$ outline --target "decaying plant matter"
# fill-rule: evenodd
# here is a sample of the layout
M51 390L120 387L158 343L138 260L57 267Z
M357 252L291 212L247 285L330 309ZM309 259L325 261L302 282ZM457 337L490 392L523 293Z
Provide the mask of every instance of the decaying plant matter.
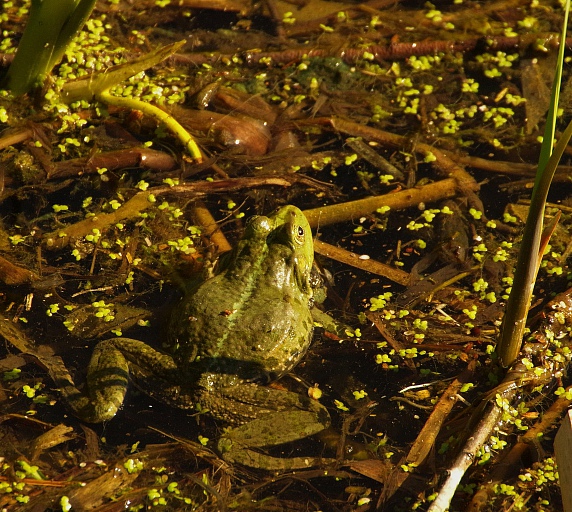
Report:
M556 174L545 217L553 232L545 251L532 301L524 347L508 375L496 364L493 352L510 287L542 132L562 15L560 3L515 1L414 4L395 1L286 3L130 1L98 2L92 15L44 84L22 97L0 90L0 280L2 353L0 507L9 510L30 510L44 503L55 509L166 507L175 510L401 510L439 510L434 498L447 468L465 466L466 477L455 485L452 508L476 510L560 510L559 494L550 438L572 395L566 371L569 363L571 218L568 149ZM223 426L200 412L183 414L134 393L118 416L100 429L71 417L50 376L64 368L80 382L96 341L118 335L141 339L160 349L170 311L195 276L211 271L217 257L241 237L247 218L292 203L304 210L316 237L316 303L343 324L334 326L327 317L303 363L278 385L318 398L331 414L334 427L321 437L276 450L272 456L287 458L309 450L337 465L273 475L227 464L213 449ZM4 74L21 37L29 2L18 0L0 6ZM557 137L570 119L571 81L565 67ZM520 470L503 474L506 461ZM201 148L189 157L191 139Z

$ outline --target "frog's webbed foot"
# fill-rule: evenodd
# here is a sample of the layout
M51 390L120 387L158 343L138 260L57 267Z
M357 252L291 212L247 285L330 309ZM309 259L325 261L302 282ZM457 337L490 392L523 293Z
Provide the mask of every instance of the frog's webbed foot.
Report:
M280 471L309 468L335 462L335 460L319 457L289 457L283 458L271 456L254 449L257 448L273 446L300 439L318 433L326 427L317 421L315 413L306 411L283 411L267 414L261 418L250 422L240 427L230 429L220 438L217 448L227 462L236 463L251 467L273 471Z
M88 367L87 380L87 394L80 392L69 378L63 384L59 390L77 417L84 421L91 423L98 423L111 420L122 406L127 390L129 378L129 364L134 364L148 372L156 374L176 371L176 366L171 358L159 352L142 342L127 338L112 338L99 343L95 348Z
M296 393L257 386L253 384L221 389L225 403L226 418L232 421L231 416L245 418L255 418L240 426L228 429L218 442L218 449L225 460L261 469L274 470L302 469L332 462L334 460L315 457L280 458L264 454L255 449L276 446L301 439L319 433L330 425L330 417L326 408L317 401ZM223 416L223 411L212 411L217 416Z

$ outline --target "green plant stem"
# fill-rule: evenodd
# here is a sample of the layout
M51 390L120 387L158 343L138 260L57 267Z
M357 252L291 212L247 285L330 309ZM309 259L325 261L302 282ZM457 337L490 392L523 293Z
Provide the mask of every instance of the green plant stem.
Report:
M512 289L508 299L499 338L495 352L501 365L507 367L513 364L521 350L528 312L541 257L540 250L545 206L548 192L558 164L572 134L572 122L566 129L552 153L552 149L555 131L563 64L566 37L570 7L570 0L566 0L556 71L552 87L550 107L548 111L538 168L530 206L515 270Z
M129 109L142 111L143 113L156 119L165 125L181 142L195 161L202 162L202 157L201 152L193 138L173 116L154 105L139 100L134 98L126 98L112 95L106 90L96 94L95 99L103 103Z
M82 100L90 101L94 99L103 103L123 108L138 110L164 124L181 142L195 161L202 162L202 155L196 143L192 137L173 116L158 107L136 98L130 98L115 96L109 93L110 88L124 80L161 62L180 48L185 44L184 40L164 46L155 50L133 61L115 66L101 73L96 73L87 77L64 84L61 93L61 99L67 103L71 103Z
M97 0L73 0L75 7L73 11L66 20L58 36L50 65L49 71L60 62L67 48L82 28L91 14ZM54 0L49 0L52 4ZM61 2L61 0L55 0L57 2Z
M557 144L543 173L543 179L536 184L532 195L530 208L522 240L514 276L512 289L508 300L498 343L496 349L496 353L502 366L507 367L513 364L517 357L521 347L528 311L538 269L540 241L542 233L544 209L549 188L557 165L572 135L572 121L566 128Z
M6 87L16 95L25 94L35 87L41 85L54 66L60 61L67 47L73 38L82 27L93 9L96 0L32 0L29 19L26 26L16 54L6 76Z

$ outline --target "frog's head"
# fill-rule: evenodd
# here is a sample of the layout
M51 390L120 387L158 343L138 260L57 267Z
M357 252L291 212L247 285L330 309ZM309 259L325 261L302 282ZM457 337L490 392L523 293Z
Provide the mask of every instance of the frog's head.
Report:
M300 209L292 205L288 205L279 209L269 216L270 221L274 227L272 232L268 239L268 243L279 243L287 246L292 250L294 270L301 289L306 290L310 289L309 280L314 258L314 252L312 234L310 226L305 216Z

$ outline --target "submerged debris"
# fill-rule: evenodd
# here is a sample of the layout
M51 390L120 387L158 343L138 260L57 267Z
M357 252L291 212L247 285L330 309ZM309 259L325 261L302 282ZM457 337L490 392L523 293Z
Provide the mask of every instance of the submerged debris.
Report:
M0 507L6 510L106 510L160 507L175 510L322 510L429 509L440 477L457 464L467 436L477 439L463 483L456 483L455 508L477 510L560 510L550 431L572 399L568 378L570 306L570 208L569 161L563 160L550 201L563 214L543 258L531 311L530 332L517 366L505 377L491 357L510 287L523 216L536 161L561 13L559 2L449 3L439 5L376 1L365 3L270 3L118 0L99 4L44 88L22 98L0 90L0 280L2 353ZM243 233L246 218L292 203L303 209L316 235L313 301L342 322L334 327L326 319L302 364L276 385L316 399L327 408L334 426L320 437L273 448L271 457L288 459L310 451L337 464L276 475L226 463L215 451L224 426L198 411L180 412L133 392L116 419L102 426L88 426L72 416L50 375L68 374L81 383L94 346L103 337L130 336L162 350L170 313L199 271L208 276ZM166 62L138 69L105 93L118 100L101 103L83 96L67 102L65 94L105 77L106 70L125 70L156 55L155 48L187 40ZM4 73L19 42L29 2L16 0L0 6ZM189 139L175 137L163 121L173 118L198 143L203 162L184 153ZM565 77L562 124L570 114L570 77ZM159 116L137 110L129 100L154 106ZM523 464L513 475L501 470Z

